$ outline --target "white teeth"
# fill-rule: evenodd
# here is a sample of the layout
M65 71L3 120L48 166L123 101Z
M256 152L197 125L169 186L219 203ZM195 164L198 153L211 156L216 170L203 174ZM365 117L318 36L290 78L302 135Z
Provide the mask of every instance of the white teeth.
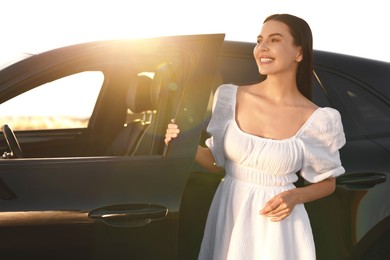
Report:
M260 61L263 62L270 62L274 60L270 58L269 58L261 58Z

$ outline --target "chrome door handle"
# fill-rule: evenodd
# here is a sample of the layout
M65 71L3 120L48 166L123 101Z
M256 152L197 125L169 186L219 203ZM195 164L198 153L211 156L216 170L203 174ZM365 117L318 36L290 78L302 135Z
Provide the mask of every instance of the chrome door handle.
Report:
M92 211L88 214L89 218L99 220L103 222L108 225L115 226L124 227L128 227L143 226L148 224L154 221L162 219L167 216L168 210L166 207L158 205L146 204L123 204L119 205L115 205L107 207L99 208Z
M355 189L362 189L371 188L380 183L381 183L385 182L387 177L386 174L382 173L353 173L351 174L347 174L336 178L336 184L338 185L342 185Z

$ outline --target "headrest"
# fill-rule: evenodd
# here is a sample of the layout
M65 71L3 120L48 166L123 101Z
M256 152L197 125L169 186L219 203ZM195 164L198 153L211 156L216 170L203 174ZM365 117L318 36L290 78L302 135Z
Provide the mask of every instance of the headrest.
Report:
M158 103L162 96L168 92L173 92L177 91L176 76L173 68L171 64L169 63L164 63L160 65L159 65L157 69L153 78L152 87L153 91L152 92L152 103L158 106Z
M132 81L128 89L127 96L127 107L134 113L140 113L149 110L155 110L156 108L153 103L151 98L155 95L152 92L152 79L144 75L139 75L134 79Z
M134 113L139 113L150 110L157 110L159 102L161 98L161 93L172 91L176 91L177 87L175 79L175 75L171 64L167 63L163 63L163 64L159 66L155 72L153 79L150 78L144 75L138 75L130 84L127 95L127 107Z

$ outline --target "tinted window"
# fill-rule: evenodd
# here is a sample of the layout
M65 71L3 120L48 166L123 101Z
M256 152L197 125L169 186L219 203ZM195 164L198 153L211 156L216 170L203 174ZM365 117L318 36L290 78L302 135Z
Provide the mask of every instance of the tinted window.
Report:
M320 70L319 72L319 76L329 96L331 104L342 113L344 126L346 131L349 135L357 135L378 134L390 131L390 107L383 99L372 92L370 86L368 86L354 78L338 73Z
M322 107L329 107L331 106L327 97L324 92L320 82L315 74L313 78L312 89L312 100L317 106Z

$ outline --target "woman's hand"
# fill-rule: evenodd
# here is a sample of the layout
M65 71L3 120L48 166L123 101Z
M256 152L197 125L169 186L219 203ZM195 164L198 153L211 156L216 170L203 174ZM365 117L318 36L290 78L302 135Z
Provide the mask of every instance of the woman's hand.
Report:
M296 204L296 199L292 190L291 190L280 193L267 202L264 207L260 212L260 214L271 218L271 221L276 222L280 221L288 217L292 212Z
M195 160L198 164L211 172L220 172L224 169L217 166L216 167L215 160L210 149L209 148L198 145L197 152L196 150ZM172 119L170 124L168 124L168 125L165 136L165 144L169 145L168 144L172 139L177 138L180 132L180 130L174 120Z
M168 124L168 125L165 136L165 144L168 144L172 139L177 137L180 132L180 130L176 124L174 123L174 119L172 119L170 124Z
M259 213L267 217L271 217L271 221L280 221L284 219L290 215L297 204L301 204L319 199L329 195L333 193L336 186L336 182L334 177L325 179L319 182L310 184L303 187L292 189L281 193L277 195L267 202L263 209Z

